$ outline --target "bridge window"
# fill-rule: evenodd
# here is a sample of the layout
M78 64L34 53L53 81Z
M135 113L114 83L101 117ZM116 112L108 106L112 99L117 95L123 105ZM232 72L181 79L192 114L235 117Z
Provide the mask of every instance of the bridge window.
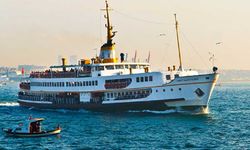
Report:
M104 66L97 66L96 69L96 71L100 71L104 70Z
M129 66L133 69L136 69L137 67L137 65L131 65Z
M114 66L110 65L109 65L105 67L107 68L105 69L110 70L114 70Z
M122 65L116 65L116 67L115 65L116 69L124 69L124 66Z
M151 76L149 76L149 81L153 81L153 77Z

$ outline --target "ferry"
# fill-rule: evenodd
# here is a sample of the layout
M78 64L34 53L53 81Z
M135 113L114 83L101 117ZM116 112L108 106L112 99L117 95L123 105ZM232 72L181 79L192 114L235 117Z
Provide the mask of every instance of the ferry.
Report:
M213 67L210 73L204 74L200 74L196 71L183 68L182 62L180 45L178 31L178 22L175 14L175 19L176 35L179 58L179 66L166 67L166 72L154 71L151 70L149 62L142 63L134 61L129 63L124 53L120 53L120 59L117 58L115 52L115 43L112 41L116 33L114 31L110 21L109 8L108 2L106 0L105 14L107 34L107 41L101 46L99 56L89 59L81 59L78 65L70 65L66 64L66 59L62 57L62 64L58 66L52 66L47 70L40 72L32 72L27 80L20 83L20 90L18 94L18 102L20 106L37 108L42 109L83 109L93 111L125 111L142 110L163 111L171 109L178 110L202 110L208 108L210 98L218 78L217 67Z

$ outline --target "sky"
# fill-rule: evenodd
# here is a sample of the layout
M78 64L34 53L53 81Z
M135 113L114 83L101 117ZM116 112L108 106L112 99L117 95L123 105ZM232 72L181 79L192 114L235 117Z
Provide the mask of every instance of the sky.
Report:
M113 10L111 13L111 21L115 31L118 31L113 41L116 43L116 54L118 58L121 52L128 53L128 60L131 60L136 50L138 58L142 63L147 58L150 50L150 62L154 70L162 70L167 69L167 66L178 65L178 57L174 21L175 12L180 25L180 41L184 68L203 69L211 69L212 63L209 59L211 53L215 55L215 65L222 69L237 69L250 70L250 17L249 0L149 0L109 0L109 5ZM76 55L80 59L93 58L96 54L96 48L98 53L101 46L106 40L106 31L104 26L105 22L101 9L105 6L104 0L0 0L0 66L15 66L22 64L47 65L46 66L57 64L59 55L68 58L72 55ZM166 36L159 36L163 34Z

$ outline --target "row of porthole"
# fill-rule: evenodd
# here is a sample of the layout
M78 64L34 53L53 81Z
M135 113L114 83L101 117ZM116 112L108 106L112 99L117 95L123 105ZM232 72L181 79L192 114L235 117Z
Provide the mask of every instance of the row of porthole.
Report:
M170 91L173 91L175 89L171 88ZM161 91L166 92L166 90L164 89ZM179 88L179 92L180 91L183 89ZM155 91L158 92L158 90Z

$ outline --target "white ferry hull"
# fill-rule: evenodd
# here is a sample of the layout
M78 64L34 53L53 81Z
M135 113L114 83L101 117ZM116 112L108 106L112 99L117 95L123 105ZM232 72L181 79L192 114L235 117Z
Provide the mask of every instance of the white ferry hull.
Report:
M143 99L136 99L104 101L98 103L88 102L80 102L76 104L55 104L51 102L47 101L35 101L19 99L18 102L20 106L37 108L42 109L83 109L93 111L120 111L139 110L143 110L162 111L171 109L182 110L195 110L204 108L208 108L209 101L217 79L219 74L209 74L207 75L201 75L185 77L175 80L171 83L157 87L152 87L152 93L147 97Z

